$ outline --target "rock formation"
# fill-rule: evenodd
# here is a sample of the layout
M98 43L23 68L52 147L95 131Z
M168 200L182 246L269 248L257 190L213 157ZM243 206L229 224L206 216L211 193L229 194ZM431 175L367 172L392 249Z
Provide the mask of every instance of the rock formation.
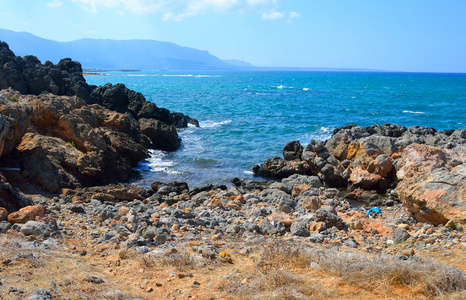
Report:
M123 84L96 86L88 85L83 77L80 63L67 59L61 60L57 65L47 62L43 64L34 56L16 57L5 42L0 42L0 166L10 180L36 184L47 192L56 193L65 188L77 188L127 181L134 166L147 155L147 148L152 148L172 151L177 149L180 140L175 127L186 127L189 122L198 126L198 121L179 113L173 113L146 100L143 95L127 88ZM11 212L28 204L27 199L11 189L4 177L1 194L3 194L1 205Z
M388 188L396 188L400 199L416 218L436 224L445 223L450 220L466 224L466 129L461 129L438 132L432 128L415 126L408 128L397 125L386 124L364 127L349 125L336 129L332 137L324 142L313 140L304 148L295 140L284 146L284 159L277 157L271 158L262 164L253 167L252 171L259 176L284 178L293 174L316 175L329 187L369 190L374 190L384 194Z

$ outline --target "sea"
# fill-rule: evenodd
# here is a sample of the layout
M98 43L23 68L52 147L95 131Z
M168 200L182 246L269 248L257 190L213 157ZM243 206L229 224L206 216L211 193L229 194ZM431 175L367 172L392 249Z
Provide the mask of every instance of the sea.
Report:
M299 140L304 147L313 139L324 141L330 137L334 129L349 124L364 126L387 123L403 125L407 127L415 125L431 127L439 130L466 128L466 74L367 72L246 71L162 71L118 72L106 72L106 76L85 76L86 82L95 85L123 83L129 88L141 93L150 101L173 112L181 112L199 120L200 127L191 126L177 131L182 140L179 149L174 152L151 150L148 158L141 162L135 170L134 183L144 186L154 181L170 182L177 181L187 182L190 188L210 184L220 184L231 185L230 180L235 177L243 179L262 179L253 175L249 168L273 156L282 156L282 148L288 141Z

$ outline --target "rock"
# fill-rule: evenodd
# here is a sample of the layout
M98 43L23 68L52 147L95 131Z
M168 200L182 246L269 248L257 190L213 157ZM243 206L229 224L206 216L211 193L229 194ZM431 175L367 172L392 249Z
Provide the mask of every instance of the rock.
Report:
M1 221L0 224L0 233L5 233L11 228L11 224L9 222L5 221Z
M397 178L400 180L411 177L415 175L422 174L427 174L445 166L447 162L447 154L447 150L426 145L414 144L403 149L402 168L397 171ZM449 152L455 152L453 151L448 151Z
M407 240L407 239L411 237L411 236L405 229L397 228L394 231L394 242L397 243L403 242Z
M414 144L403 150L404 155L401 162L402 167L397 173L398 179L402 181L397 185L396 191L399 196L400 201L412 212L417 220L423 222L429 222L435 224L445 224L450 220L457 223L466 224L466 153L448 149L442 149L426 145Z
M86 212L83 206L79 205L71 205L69 208L70 211L74 213L78 213L83 214Z
M369 190L374 189L381 180L382 178L380 175L376 174L369 173L368 171L363 169L359 166L352 170L349 180L353 183L355 187L359 187L365 190Z
M27 221L21 228L20 232L26 236L32 235L37 236L44 237L48 237L52 231L51 227L48 225L40 222L34 221Z
M264 164L254 166L251 170L257 175L266 177L285 178L290 176L294 174L310 174L310 169L308 165L305 161L287 161L279 157L269 158Z
M28 206L19 210L19 211L11 213L8 216L8 221L12 224L19 223L23 224L29 221L34 220L38 217L44 217L45 215L46 208L43 206L37 205L39 206Z
M5 208L1 207L0 208L0 222L5 221L7 220L8 212Z
M310 232L306 225L306 223L302 222L293 222L293 223L290 228L290 233L294 236L310 237Z
M51 292L45 289L36 289L38 288L34 289L33 294L32 296L27 299L29 300L53 300L53 298Z
M85 279L90 283L101 284L105 282L102 278L92 275L93 276L89 276Z
M277 211L273 211L267 218L269 221L274 222L282 222L287 228L291 226L293 222L290 218L288 214L281 212Z
M309 228L310 231L316 232L318 233L323 231L327 229L327 227L325 223L321 221L319 222L315 222L310 225Z
M324 236L322 234L318 233L313 233L315 234L311 234L308 238L309 241L313 243L322 243L324 239Z
M353 217L347 220L346 219L347 226L353 229L359 230L363 229L363 225L361 221L356 217Z
M305 196L299 199L298 205L299 203L303 208L312 212L314 212L318 209L322 207L324 205L319 196Z
M284 159L289 161L297 159L299 160L303 151L303 148L299 142L300 141L292 141L287 143L284 147L283 151L283 155Z
M308 186L312 188L319 188L324 186L318 176L311 176L298 174L294 174L286 178L282 179L282 183L285 184L289 184L293 185L298 184L303 184Z
M339 229L341 230L345 230L347 226L346 225L342 219L338 216L322 208L319 208L315 213L315 220L318 222L323 222L325 223L327 228L330 228L334 226Z
M386 154L382 154L382 155L377 156L375 160L368 165L367 170L368 172L377 174L381 176L382 177L386 177L390 176L392 169L393 171L392 158L390 157Z
M180 141L175 127L166 124L160 121L153 119L148 119L142 118L138 120L139 126L142 132L149 138L151 142L149 146L151 148L165 150L169 151L173 151L177 149Z

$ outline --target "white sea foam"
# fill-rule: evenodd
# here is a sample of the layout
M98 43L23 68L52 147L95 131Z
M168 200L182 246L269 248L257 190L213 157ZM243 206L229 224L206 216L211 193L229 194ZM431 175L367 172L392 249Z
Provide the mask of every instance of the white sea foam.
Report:
M206 121L200 122L200 127L203 128L216 128L221 126L224 125L230 124L233 121L231 120L225 120L220 122Z
M275 87L278 89L293 89L293 87L283 86L285 85L280 85Z
M254 175L253 174L255 173L249 170L247 170L243 172L246 174Z
M308 91L312 89L309 88L303 88L303 91Z
M309 133L303 136L303 137L300 141L302 140L304 142L300 143L304 146L306 146L309 142L311 140L313 140L324 141L330 138L333 134L333 129L335 128L327 127L321 127L320 129L315 132Z
M222 77L221 75L195 75L196 78L217 78Z
M403 113L416 114L427 114L425 112L421 112L415 111L404 110Z
M150 150L149 153L150 157L148 159L148 164L147 164L149 168L152 172L161 172L169 174L180 174L180 173L172 169L172 168L178 164L174 161L170 160L165 156L167 156L163 151L159 150Z

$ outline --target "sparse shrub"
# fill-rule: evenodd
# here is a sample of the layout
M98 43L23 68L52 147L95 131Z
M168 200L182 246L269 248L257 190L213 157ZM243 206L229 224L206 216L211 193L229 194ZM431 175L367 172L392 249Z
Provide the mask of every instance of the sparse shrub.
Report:
M20 98L15 96L10 96L9 99L10 102L18 102Z
M71 146L75 148L77 147L74 141L69 141L68 143L67 141L67 145Z

